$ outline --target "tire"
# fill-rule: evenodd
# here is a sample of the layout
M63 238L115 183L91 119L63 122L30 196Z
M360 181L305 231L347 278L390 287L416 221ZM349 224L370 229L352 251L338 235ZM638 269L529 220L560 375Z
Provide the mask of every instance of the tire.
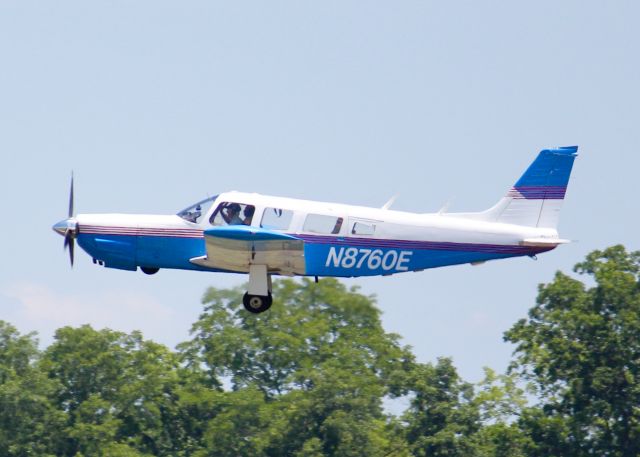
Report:
M268 296L252 295L245 293L243 297L243 304L246 310L254 314L262 313L270 308L272 304L272 297L270 292Z

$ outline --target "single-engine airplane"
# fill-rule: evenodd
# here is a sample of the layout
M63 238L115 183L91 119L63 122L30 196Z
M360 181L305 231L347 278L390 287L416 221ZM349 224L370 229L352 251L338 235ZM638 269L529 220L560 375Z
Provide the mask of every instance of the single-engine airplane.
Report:
M83 214L73 215L73 176L71 182L68 218L54 225L52 229L62 235L73 266L75 240L93 259L94 263L112 268L135 271L139 267L145 274L153 274L164 268L249 274L248 290L243 299L244 308L253 313L265 312L271 305L271 275L330 277L348 277L385 275L465 263L478 264L490 260L521 256L534 256L570 241L559 238L556 227L578 146L542 150L523 175L493 207L481 212L420 214L390 210L391 200L381 208L373 208L268 196L253 193L227 192L205 199L173 215Z

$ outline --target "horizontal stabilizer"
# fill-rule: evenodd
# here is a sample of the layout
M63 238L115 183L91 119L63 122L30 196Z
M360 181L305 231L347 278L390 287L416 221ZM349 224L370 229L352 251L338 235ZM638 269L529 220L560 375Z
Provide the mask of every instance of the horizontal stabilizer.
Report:
M522 240L519 244L523 246L546 247L554 247L561 244L566 244L571 242L570 240L555 238L531 238Z

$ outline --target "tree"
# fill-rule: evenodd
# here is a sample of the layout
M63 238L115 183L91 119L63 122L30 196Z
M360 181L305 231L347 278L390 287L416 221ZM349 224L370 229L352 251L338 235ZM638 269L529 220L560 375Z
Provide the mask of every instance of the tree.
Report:
M106 329L98 331L87 325L77 328L63 327L55 333L55 342L45 351L39 364L42 371L57 382L57 387L51 396L57 410L65 413L66 420L63 443L57 454L73 456L77 454L92 455L175 455L184 448L185 438L178 420L180 413L178 403L179 380L177 356L164 346L144 340L139 332L127 334Z
M50 380L35 367L39 354L34 334L22 335L10 324L0 320L0 455L11 457L33 455L54 455L58 438L64 422L64 415L53 407L49 398L55 387L55 381Z
M209 288L204 298L205 310L193 327L193 340L180 346L186 366L196 372L201 366L204 372L200 377L211 389L219 385L219 379L227 379L233 392L225 392L226 407L209 421L205 435L210 455L383 455L398 445L382 409L382 397L404 394L414 358L409 350L398 345L398 336L384 332L373 298L365 296L333 279L324 279L318 285L304 278L301 282L282 280L274 284L274 295L278 298L269 312L258 315L248 314L240 305L243 288L222 291ZM235 448L224 447L230 436L236 437Z
M527 404L524 390L519 385L519 379L515 373L497 375L492 369L485 367L485 377L477 386L473 401L478 410L480 417L480 427L470 440L471 446L473 450L472 455L479 457L525 457L531 447L531 439L523 431L517 422Z
M447 358L440 358L436 365L424 364L417 366L412 375L411 391L413 398L404 418L407 423L406 438L412 450L413 455L423 457L456 456L469 455L471 450L469 439L480 427L479 409L473 401L473 386L461 380L451 360Z
M535 442L532 455L580 456L584 455L635 456L640 454L640 252L628 252L621 246L614 246L607 249L590 253L585 261L576 265L574 271L582 275L588 275L594 281L591 287L558 271L551 284L540 286L536 305L529 312L528 318L520 320L505 335L506 340L516 344L514 368L536 384L541 400L541 409L525 411L520 423Z
M518 379L514 374L498 375L491 369L485 368L485 378L475 386L461 379L449 358L439 358L436 364L419 364L413 372L410 393L411 403L403 418L406 424L404 429L406 440L414 456L435 457L441 456L454 457L524 457L530 447L530 440L515 422L526 404L524 391L518 385Z
M461 379L451 360L443 357L435 363L416 363L409 348L400 345L398 336L384 331L374 299L329 278L320 282L284 280L273 283L277 300L269 312L257 315L246 312L240 303L244 288L225 290L208 289L203 299L204 311L193 327L191 340L179 345L178 353L143 338L139 331L129 334L86 327L58 329L53 345L39 352L34 334L21 335L14 327L0 320L0 455L11 457L34 455L51 456L207 456L414 457L640 456L640 252L628 253L621 245L589 254L574 270L589 279L588 284L558 272L552 283L540 286L536 305L505 334L505 340L517 345L510 373L501 376L486 368L485 379L475 386ZM411 404L400 418L384 413L383 398L406 397ZM538 403L528 407L521 385L525 381L533 386Z

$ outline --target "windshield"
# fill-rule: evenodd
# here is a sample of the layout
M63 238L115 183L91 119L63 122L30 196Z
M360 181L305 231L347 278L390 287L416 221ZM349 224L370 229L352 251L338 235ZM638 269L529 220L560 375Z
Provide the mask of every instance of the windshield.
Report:
M176 214L186 220L193 223L198 223L203 215L207 214L212 204L219 195L215 195L192 205Z

